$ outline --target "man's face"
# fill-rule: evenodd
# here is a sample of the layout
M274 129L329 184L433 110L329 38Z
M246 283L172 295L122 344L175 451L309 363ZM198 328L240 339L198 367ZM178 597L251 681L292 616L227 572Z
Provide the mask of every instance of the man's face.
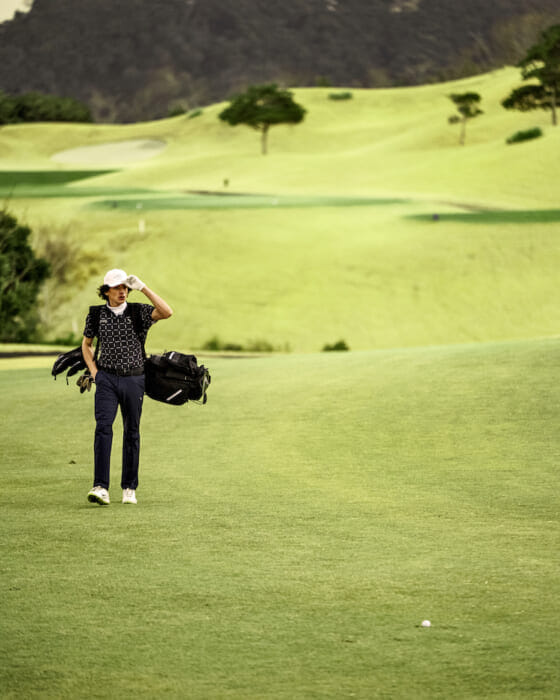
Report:
M110 306L118 306L123 303L127 298L129 289L126 285L122 284L114 287L110 287L107 292L108 302Z

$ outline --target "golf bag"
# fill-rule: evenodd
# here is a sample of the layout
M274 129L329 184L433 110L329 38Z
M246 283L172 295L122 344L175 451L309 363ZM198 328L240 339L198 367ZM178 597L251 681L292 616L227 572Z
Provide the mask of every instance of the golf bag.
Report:
M187 355L177 352L168 352L161 355L150 355L145 362L145 394L154 400L173 405L184 405L188 400L203 404L207 402L207 389L211 381L208 369L197 363L197 358L193 355Z
M51 372L52 376L56 379L57 375L67 371L66 377L66 381L68 385L68 378L80 371L87 368L86 364L83 358L81 346L74 349L58 355L53 365Z

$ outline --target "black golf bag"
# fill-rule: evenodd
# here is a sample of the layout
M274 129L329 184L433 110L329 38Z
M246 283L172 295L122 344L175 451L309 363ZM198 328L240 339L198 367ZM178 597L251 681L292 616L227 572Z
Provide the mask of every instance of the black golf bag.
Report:
M189 401L205 404L207 400L207 389L211 381L211 377L207 368L198 364L195 356L172 351L159 355L150 355L145 362L145 393L154 400L173 405L181 405Z

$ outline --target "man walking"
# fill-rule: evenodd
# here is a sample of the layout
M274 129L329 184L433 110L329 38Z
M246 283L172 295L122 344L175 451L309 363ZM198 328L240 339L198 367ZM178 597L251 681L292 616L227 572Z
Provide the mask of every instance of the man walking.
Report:
M96 387L95 397L94 484L87 497L90 502L106 505L110 503L109 495L110 467L114 420L120 406L123 422L122 466L121 486L123 491L122 503L137 504L136 491L138 483L140 436L139 429L144 393L144 345L147 333L153 323L171 317L172 311L168 304L134 275L128 276L123 270L113 269L106 273L103 284L98 290L99 296L107 301L106 305L92 308L99 313L89 313L86 319L82 347L83 356ZM128 304L127 299L130 290L140 290L152 304ZM98 337L99 352L98 357L94 356L93 342L94 336Z

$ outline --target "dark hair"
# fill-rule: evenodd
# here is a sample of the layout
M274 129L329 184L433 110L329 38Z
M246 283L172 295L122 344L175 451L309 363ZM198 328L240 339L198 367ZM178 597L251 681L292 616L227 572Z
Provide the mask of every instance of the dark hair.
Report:
M109 285L104 284L99 287L97 291L100 298L107 300L108 300L107 292L109 291L110 287ZM130 288L126 285L124 286L127 286L128 292L131 292Z

